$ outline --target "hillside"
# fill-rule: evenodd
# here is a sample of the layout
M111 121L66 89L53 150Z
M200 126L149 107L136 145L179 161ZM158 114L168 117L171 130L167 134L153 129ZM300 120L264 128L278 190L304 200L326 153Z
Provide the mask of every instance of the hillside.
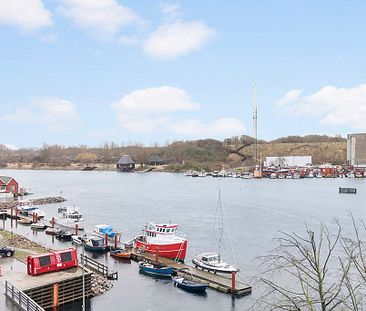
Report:
M194 169L215 170L223 167L252 166L253 162L254 138L247 136L227 138L223 141L207 139L192 141L178 141L162 146L157 145L148 147L138 144L126 146L109 143L99 147L78 146L68 147L57 145L45 145L39 149L28 149L10 150L6 148L0 148L0 167L55 168L73 169L92 164L98 164L99 169L113 169L114 165L123 154L130 154L138 164L146 163L150 155L159 154L168 164L165 169L177 171L188 169ZM258 141L258 152L264 161L266 156L312 155L314 164L326 163L343 164L346 160L346 140L342 138L316 135L309 135L304 137L294 136L283 137L269 142L262 140Z

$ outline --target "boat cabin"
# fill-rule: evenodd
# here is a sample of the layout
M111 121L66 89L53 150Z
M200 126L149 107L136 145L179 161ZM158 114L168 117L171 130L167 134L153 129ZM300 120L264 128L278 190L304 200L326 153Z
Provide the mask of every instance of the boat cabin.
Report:
M203 254L201 259L203 263L210 264L220 262L220 255L216 253L206 253L208 254Z
M145 231L146 235L151 237L155 237L158 235L162 236L169 235L175 235L178 229L178 225L176 224L158 224L148 223L150 224L146 225L143 231Z

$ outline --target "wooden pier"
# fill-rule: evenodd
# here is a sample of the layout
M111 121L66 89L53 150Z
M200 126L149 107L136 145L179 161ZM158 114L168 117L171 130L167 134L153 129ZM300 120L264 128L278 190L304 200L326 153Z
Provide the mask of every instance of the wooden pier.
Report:
M136 249L131 249L131 259L138 261L146 261L155 264L160 264L166 266L172 267L178 274L188 278L192 277L196 280L204 283L208 283L210 288L217 290L224 293L229 293L236 297L242 297L251 294L252 290L251 286L240 281L234 280L234 283L231 277L220 274L216 274L201 270L192 266L166 258L162 257L158 257L154 254L138 252Z

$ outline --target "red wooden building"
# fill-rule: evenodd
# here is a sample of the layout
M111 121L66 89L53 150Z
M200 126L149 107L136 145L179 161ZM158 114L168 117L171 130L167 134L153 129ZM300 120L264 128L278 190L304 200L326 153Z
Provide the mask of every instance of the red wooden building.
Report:
M9 195L18 194L19 192L19 187L18 183L14 178L6 176L0 176L0 197Z

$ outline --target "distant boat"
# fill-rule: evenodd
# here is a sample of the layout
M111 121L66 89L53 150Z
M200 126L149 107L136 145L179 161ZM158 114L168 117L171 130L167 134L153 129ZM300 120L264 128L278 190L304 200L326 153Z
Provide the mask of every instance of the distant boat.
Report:
M153 276L160 277L171 277L171 276L173 272L173 268L169 267L161 267L148 263L144 262L140 262L139 265L139 271L142 273Z
M253 174L249 172L244 172L241 176L241 178L246 179L252 179L253 178Z
M45 233L49 235L55 235L59 233L60 231L60 229L52 227L48 227L47 229L46 227Z
M60 230L56 235L56 239L63 241L72 241L72 235L73 235L70 231L66 231Z
M28 225L32 224L32 220L29 219L24 217L21 217L18 221L18 223L26 225Z
M300 174L298 172L294 172L293 175L293 179L300 179Z
M277 178L277 174L275 173L271 173L270 175L270 179L276 179Z
M31 225L31 229L34 230L43 230L47 228L48 226L43 222L39 222L37 223L32 223Z
M84 220L83 214L81 212L78 207L74 206L70 207L69 207L62 213L62 217L55 217L54 219L55 223L61 226L69 228L75 229L76 225L78 225L78 230L83 230L85 225Z

